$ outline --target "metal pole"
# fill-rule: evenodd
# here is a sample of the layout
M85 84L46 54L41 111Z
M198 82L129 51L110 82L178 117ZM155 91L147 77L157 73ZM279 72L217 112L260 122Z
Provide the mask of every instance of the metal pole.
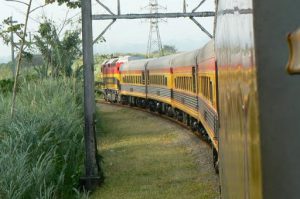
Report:
M81 182L85 189L89 190L93 190L96 186L100 184L101 180L99 174L99 167L97 159L97 146L96 142L94 116L95 110L94 87L94 77L93 54L93 46L92 23L92 17L91 0L82 0L82 30L83 52L84 78L84 107L85 129L85 134L84 132L86 154L85 163L85 177L81 178Z
M117 5L118 15L122 14L121 13L120 6L120 0L117 0Z
M12 76L14 79L15 75L15 62L14 47L14 36L12 30L11 33L11 39L10 37L11 43L11 53L12 69ZM13 18L11 15L10 20L10 24L12 28L13 25Z

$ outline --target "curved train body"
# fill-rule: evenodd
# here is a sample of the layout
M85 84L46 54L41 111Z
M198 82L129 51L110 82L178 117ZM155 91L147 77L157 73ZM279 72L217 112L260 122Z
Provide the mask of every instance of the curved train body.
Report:
M174 117L190 126L195 130L199 130L206 139L212 142L215 156L215 164L217 161L218 141L217 137L218 133L217 94L216 62L214 51L214 42L211 41L201 49L189 52L152 59L145 59L123 62L121 67L118 67L118 59L109 60L103 67L104 76L107 84L106 91L106 99L110 101L117 101L143 107L149 107L151 111L156 111ZM113 76L115 81L108 82Z
M299 168L300 144L300 78L298 69L293 76L285 71L285 66L289 58L289 49L286 40L288 33L295 32L300 26L299 21L300 17L299 12L300 1L287 0L283 1L263 0L217 0L217 12L215 34L215 40L211 41L199 50L148 60L141 60L124 64L120 69L121 83L116 92L120 101L143 107L148 107L152 110L174 117L202 133L212 144L215 163L219 162L222 199L238 198L253 199L299 198L300 176ZM291 62L300 63L300 55L292 52ZM300 31L296 34L295 49L300 46ZM298 48L294 52L300 52Z

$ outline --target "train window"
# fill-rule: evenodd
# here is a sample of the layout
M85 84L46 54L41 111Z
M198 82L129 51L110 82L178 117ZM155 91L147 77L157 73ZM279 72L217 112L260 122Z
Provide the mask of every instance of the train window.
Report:
M188 77L185 77L185 90L188 91L188 87L189 85L188 81Z
M189 91L189 79L190 78L186 77L186 91Z
M210 100L213 104L213 87L212 82L211 80L209 85L210 95Z
M180 85L181 89L184 89L184 86L183 88L184 84L183 77L180 77Z
M167 86L167 77L164 77L164 85Z
M141 83L144 84L145 84L145 74L146 73L142 72Z

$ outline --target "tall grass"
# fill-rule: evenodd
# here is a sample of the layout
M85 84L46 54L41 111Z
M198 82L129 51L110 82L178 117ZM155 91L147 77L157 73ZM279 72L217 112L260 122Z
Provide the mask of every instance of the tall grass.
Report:
M14 119L10 119L9 111L11 96L0 96L0 198L37 198L41 199L45 198L73 198L78 194L74 189L77 185L79 177L83 169L82 167L84 154L82 128L83 130L82 89L80 86L75 92L72 82L68 80L37 80L22 85L17 97L16 112Z

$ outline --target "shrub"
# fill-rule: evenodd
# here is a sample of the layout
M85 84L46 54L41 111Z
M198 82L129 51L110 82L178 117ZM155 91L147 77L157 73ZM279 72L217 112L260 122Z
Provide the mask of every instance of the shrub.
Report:
M14 81L10 79L3 79L5 80L0 80L0 94L7 94L7 93L12 91L13 87Z
M72 82L68 80L44 80L31 82L22 85L18 94L16 104L16 113L13 120L10 119L9 112L11 96L0 97L0 198L74 198L76 193L73 189L77 187L78 180L81 175L84 156L83 131L82 89L81 85L75 92L72 86Z

